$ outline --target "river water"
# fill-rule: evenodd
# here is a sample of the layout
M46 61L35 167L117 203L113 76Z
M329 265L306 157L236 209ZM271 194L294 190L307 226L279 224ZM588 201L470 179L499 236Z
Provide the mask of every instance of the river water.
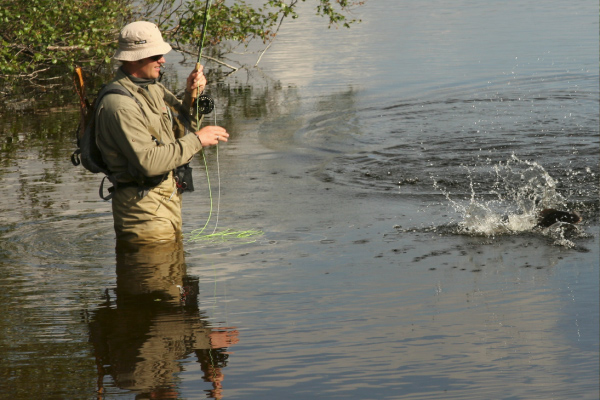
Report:
M598 399L599 369L599 165L598 3L590 1L368 1L355 15L364 21L350 29L329 30L309 11L285 26L256 69L239 72L210 88L218 106L213 117L231 133L230 142L206 153L213 208L201 156L193 160L197 190L184 198L184 247L115 248L109 204L97 198L100 178L70 166L76 110L57 108L2 116L0 178L0 399L132 399L136 398L331 399ZM536 216L545 207L579 211L583 223L534 229ZM175 82L190 70L170 54L166 81Z

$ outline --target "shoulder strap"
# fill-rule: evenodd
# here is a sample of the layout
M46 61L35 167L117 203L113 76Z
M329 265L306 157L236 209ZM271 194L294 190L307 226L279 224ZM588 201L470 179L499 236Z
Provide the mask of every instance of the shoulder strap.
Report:
M145 114L143 107L141 103L131 92L121 85L117 83L111 83L104 86L100 91L96 99L95 106L98 106L103 97L109 94L118 94L126 96L134 99L144 113Z
M148 123L148 129L151 135L155 141L159 144L163 144L161 137L154 127L149 124L150 121L147 115L141 102L127 89L123 86L115 82L107 85L101 90L97 98L96 106L98 105L102 97L109 94L119 94L127 96L133 99L137 103L146 119Z

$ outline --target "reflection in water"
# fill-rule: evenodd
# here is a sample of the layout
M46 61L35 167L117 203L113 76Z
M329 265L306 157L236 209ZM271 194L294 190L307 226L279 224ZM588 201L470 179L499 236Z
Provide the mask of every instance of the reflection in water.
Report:
M104 376L110 374L116 387L136 392L136 399L178 399L177 374L183 370L182 361L194 352L202 370L204 382L211 382L212 388L206 392L208 398L222 399L223 368L227 365L228 356L225 351L228 346L237 343L237 331L232 328L212 329L203 319L198 307L198 280L186 275L182 244L136 245L117 243L117 278L116 301L112 300L107 290L106 300L94 314L89 326L90 340L93 344L98 371L98 394L101 399L105 393Z

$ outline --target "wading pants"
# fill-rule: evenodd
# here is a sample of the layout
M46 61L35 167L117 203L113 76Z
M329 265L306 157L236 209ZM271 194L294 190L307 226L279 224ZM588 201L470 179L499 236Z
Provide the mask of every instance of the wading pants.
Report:
M181 238L182 227L181 208L181 194L178 192L172 172L168 178L154 188L145 196L141 198L136 187L127 187L116 190L115 194L112 200L112 207L116 237L119 240L135 243L150 243L164 241L173 241Z

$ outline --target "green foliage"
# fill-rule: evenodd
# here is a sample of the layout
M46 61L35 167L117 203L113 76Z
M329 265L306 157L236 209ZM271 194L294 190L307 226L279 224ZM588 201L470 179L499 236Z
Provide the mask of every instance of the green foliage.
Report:
M238 1L230 6L226 5L223 0L213 2L209 12L209 21L207 27L207 36L205 40L205 45L216 45L224 40L231 40L244 43L251 39L258 37L266 41L270 34L269 30L277 20L277 15L260 9L256 10L248 5L243 1ZM196 46L199 42L203 25L206 0L192 0L187 3L184 9L177 11L177 18L173 21L164 21L160 26L171 41L180 45L190 44Z
M0 18L1 24L0 35L2 42L0 48L0 77L7 79L23 78L33 80L52 76L53 72L71 69L76 64L92 66L108 62L115 48L110 44L115 40L124 15L129 15L130 7L126 0L101 0L97 1L87 0L0 0Z
M347 13L354 7L364 4L364 1L335 0L333 3L331 0L319 0L319 4L317 7L317 14L329 18L329 26L342 24L344 27L349 28L351 24L358 21L354 19L348 20L344 14L336 11L336 8L346 13Z
M5 81L28 80L38 84L71 71L76 64L87 68L109 64L115 49L119 30L125 23L135 20L147 20L156 22L169 42L179 50L194 50L198 45L204 20L206 0L0 0L0 79ZM300 0L267 0L259 7L250 6L242 0L213 0L209 13L209 20L205 45L217 48L219 43L226 40L246 44L255 39L267 43L274 39L281 24L287 18L299 18L297 10ZM307 0L316 3L316 14L329 20L329 26L348 26L356 21L345 18L351 8L363 2L348 0Z

